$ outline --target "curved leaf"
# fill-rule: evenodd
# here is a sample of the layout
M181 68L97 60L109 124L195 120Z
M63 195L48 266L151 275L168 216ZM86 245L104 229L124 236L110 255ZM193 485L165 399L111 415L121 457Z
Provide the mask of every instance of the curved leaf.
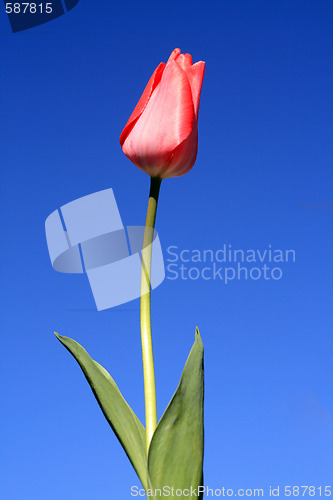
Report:
M199 331L196 328L196 338L187 361L178 387L166 410L158 424L152 439L148 455L148 467L150 479L154 489L159 489L163 491L163 487L178 489L184 491L184 495L177 498L202 498L202 493L197 488L203 484L203 447L204 443L203 424L204 384L203 353L203 346Z
M131 462L144 488L147 489L148 474L147 469L147 457L144 444L146 440L144 427L129 406L121 394L116 384L108 372L98 363L91 358L82 346L73 340L55 333L58 339L74 357L80 366L92 390L103 413Z

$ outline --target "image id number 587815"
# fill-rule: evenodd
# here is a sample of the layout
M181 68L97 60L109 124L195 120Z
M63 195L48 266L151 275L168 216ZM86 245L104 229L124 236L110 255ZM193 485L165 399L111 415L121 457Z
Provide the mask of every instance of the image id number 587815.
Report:
M331 496L332 494L331 486L285 486L284 491L284 495L287 496Z
M19 14L23 13L23 14L27 13L31 14L38 13L52 13L52 2L44 3L40 3L20 2L22 3L14 2L16 3L10 2L6 2L6 13L9 14L14 13Z

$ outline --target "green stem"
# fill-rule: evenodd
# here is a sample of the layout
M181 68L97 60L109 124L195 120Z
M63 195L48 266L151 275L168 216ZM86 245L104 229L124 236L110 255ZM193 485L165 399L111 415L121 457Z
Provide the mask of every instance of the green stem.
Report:
M141 312L140 316L141 322L141 334L145 398L146 430L146 440L147 454L152 437L157 425L156 392L152 341L151 324L151 268L152 246L157 206L160 187L161 179L152 177L151 182L146 221L143 243L142 260L141 285Z

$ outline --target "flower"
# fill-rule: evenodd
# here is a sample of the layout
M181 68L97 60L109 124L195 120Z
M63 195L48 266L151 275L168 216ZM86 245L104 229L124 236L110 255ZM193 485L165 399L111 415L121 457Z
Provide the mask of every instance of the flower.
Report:
M201 61L193 64L191 54L181 54L181 50L176 48L171 54L167 63L160 63L151 77L141 97L120 136L120 143L124 153L135 165L152 177L165 178L179 176L186 173L193 167L197 154L198 135L197 126L200 96L205 67L205 63Z

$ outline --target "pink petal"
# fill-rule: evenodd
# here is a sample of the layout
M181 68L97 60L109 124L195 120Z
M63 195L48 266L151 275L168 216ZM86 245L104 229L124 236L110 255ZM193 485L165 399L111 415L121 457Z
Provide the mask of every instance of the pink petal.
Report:
M205 62L199 61L190 67L186 68L185 71L189 81L191 88L193 99L195 114L196 118L198 115L200 101L200 97L202 85L205 69Z
M120 142L121 146L122 146L127 136L146 107L149 100L153 92L157 86L160 82L166 64L161 62L152 75L142 95L130 117L122 132L120 136Z
M150 98L147 105L123 144L123 151L138 167L150 172L160 171L170 162L175 150L191 133L193 124L195 120L194 109L191 89L188 78L185 73L172 58L166 66L160 83Z
M172 60L176 60L180 53L181 53L181 49L177 48L173 50L167 62L171 61Z
M159 175L162 178L174 177L183 175L187 173L193 166L195 162L197 154L198 142L198 138L197 125L195 124L192 129L191 134L174 150L174 154L169 164Z
M190 54L179 54L177 58L175 59L177 63L183 70L185 70L193 64L192 58Z

